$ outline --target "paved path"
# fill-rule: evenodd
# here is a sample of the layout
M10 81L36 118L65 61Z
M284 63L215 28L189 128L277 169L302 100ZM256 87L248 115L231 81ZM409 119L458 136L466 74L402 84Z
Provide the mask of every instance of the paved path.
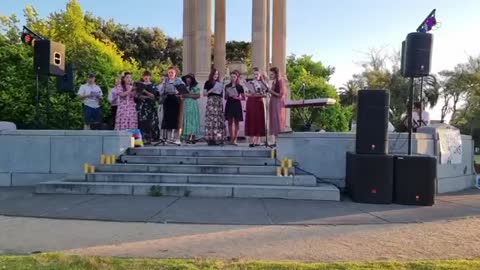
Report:
M174 197L74 195L33 195L31 189L11 188L2 188L0 192L0 215L13 216L91 220L160 223L218 224L241 225L289 225L293 224L312 225L354 225L400 223L425 222L453 219L480 215L480 190L474 189L456 194L438 196L435 207L422 207L398 205L382 205L360 204L349 201L333 202L271 199L253 199Z
M0 214L45 217L51 217L56 219L0 216L0 254L22 254L40 251L64 251L74 254L170 258L174 257L237 258L273 260L326 261L356 261L394 259L398 260L472 258L480 256L480 191L474 190L439 197L435 207L410 207L395 205L384 206L357 204L350 202L313 202L307 201L176 198L79 196L32 196L29 189L9 189L0 191ZM116 220L125 222L70 220L63 218ZM165 224L165 222L190 223L219 223L215 224Z

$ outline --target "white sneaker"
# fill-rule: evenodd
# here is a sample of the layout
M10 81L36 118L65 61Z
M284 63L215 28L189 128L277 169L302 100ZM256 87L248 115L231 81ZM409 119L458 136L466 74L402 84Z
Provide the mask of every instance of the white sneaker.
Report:
M175 142L174 140L174 144L180 146L181 145L181 141L180 140L176 140Z

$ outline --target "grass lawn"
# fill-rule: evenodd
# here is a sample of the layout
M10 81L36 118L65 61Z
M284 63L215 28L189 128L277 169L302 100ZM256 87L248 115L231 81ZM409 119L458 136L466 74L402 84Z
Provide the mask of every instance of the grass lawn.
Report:
M480 155L475 155L475 162L476 164L480 164Z
M164 259L128 259L96 257L67 256L59 254L41 254L43 255L23 256L0 256L0 269L13 270L22 269L61 270L59 269L84 270L135 270L158 269L173 269L177 270L184 269L248 269L252 270L263 269L298 269L296 270L311 269L366 270L392 269L407 270L405 269L422 270L432 269L436 270L445 269L468 270L480 269L480 259L470 260L434 261L402 262L382 262L360 263L290 263L274 262L240 261L202 260Z

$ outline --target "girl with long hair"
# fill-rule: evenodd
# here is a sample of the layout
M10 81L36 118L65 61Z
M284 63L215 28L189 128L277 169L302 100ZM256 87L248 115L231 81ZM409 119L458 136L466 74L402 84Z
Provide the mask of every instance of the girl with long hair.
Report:
M208 145L214 145L223 144L225 133L225 121L223 109L223 102L222 98L223 94L223 83L220 82L219 73L214 67L210 73L209 78L204 86L203 95L207 97L207 101L205 119L205 137L208 142Z
M282 77L277 67L271 67L269 76L272 83L272 87L269 93L271 94L269 108L269 132L272 137L273 146L276 146L276 141L278 134L284 130L286 123L285 100L286 86L285 81Z
M239 71L235 70L230 73L231 78L231 82L225 86L225 97L226 101L225 112L225 118L228 122L228 126L230 138L230 143L233 145L237 145L237 141L239 130L239 124L243 119L243 113L241 101L245 99L244 90L240 83L239 79L240 75Z
M136 93L134 88L132 84L132 74L129 72L125 72L121 82L122 90L118 94L118 105L115 126L115 130L119 130L138 129L138 120L135 101L134 100Z
M252 147L259 146L261 137L266 136L265 110L264 103L264 99L268 90L268 85L259 69L255 67L253 70L253 80L249 82L252 90L247 92L246 113L245 129L245 133L249 138L250 142L249 146Z

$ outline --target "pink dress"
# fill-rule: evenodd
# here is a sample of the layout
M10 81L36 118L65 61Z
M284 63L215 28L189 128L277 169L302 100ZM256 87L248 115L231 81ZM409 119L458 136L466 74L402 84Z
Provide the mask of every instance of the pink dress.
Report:
M285 95L286 90L285 87L285 80L279 80L272 85L272 90L281 95L280 97L275 96L271 94L270 101L270 110L269 114L270 124L270 135L274 135L276 136L284 130L286 125Z
M115 126L115 130L119 130L138 129L138 118L133 94L125 96L118 96L118 106L117 110ZM128 90L133 86L127 86Z

